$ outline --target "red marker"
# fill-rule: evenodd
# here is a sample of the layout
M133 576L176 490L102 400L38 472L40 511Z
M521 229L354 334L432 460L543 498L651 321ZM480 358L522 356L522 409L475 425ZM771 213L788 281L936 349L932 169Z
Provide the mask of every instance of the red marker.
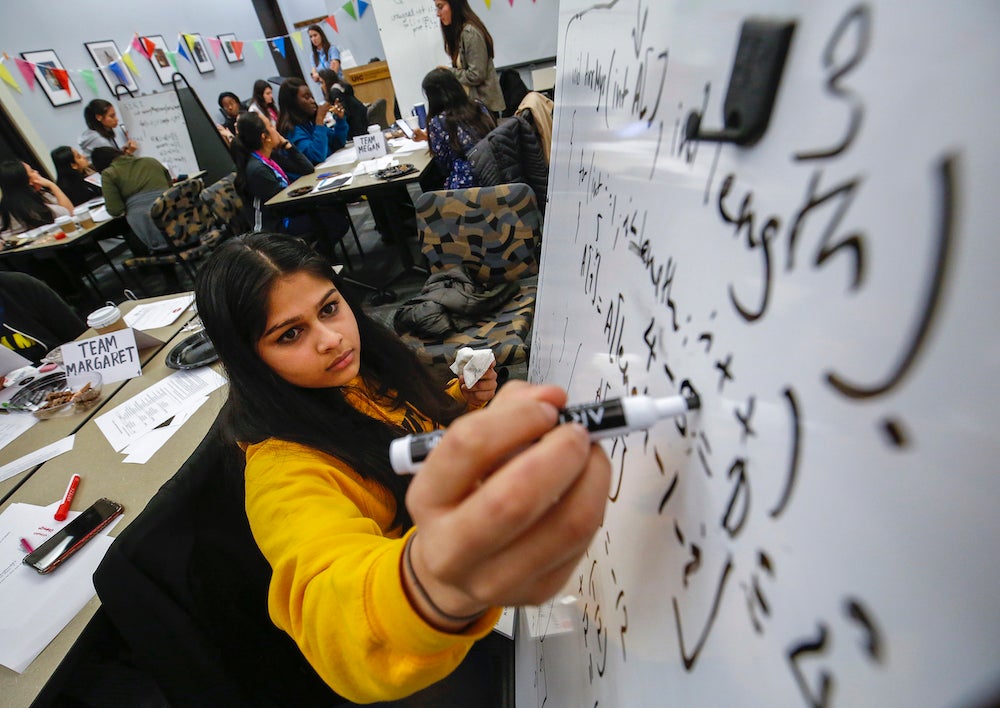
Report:
M34 552L34 549L30 543L27 539L22 537L20 539L20 543L23 549L28 553Z
M71 478L64 496L63 500L55 512L54 517L56 521L62 521L66 519L71 506L71 504L81 480L80 474L74 474Z

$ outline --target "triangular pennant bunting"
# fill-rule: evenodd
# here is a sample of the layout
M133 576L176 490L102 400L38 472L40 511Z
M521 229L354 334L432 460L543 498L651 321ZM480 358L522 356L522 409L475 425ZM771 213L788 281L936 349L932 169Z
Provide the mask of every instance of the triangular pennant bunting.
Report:
M185 46L185 41L183 37L178 37L178 43L177 54L179 54L183 57L190 62L192 61Z
M240 41L232 41L231 44L233 50L236 56L237 60L242 60L244 42Z
M84 81L88 86L95 95L98 91L96 80L93 70L88 69L84 69L80 72Z
M349 0L342 7L346 13L354 19L357 20L358 18L352 2Z
M281 55L282 57L286 57L285 38L283 37L279 37L272 40L274 46Z
M108 69L112 72L120 84L126 85L129 83L119 62L115 61L108 65Z
M151 58L156 48L155 43L151 40L147 38L142 38L142 42L145 49L147 58Z
M34 65L27 61L16 57L15 61L24 78L30 89L34 89L35 82L36 78L34 72Z
M141 76L141 75L136 66L133 59L131 57L130 53L126 53L122 58L123 61L131 72L137 76Z
M366 10L369 6L369 3L364 0L358 0L358 14L359 18L363 17Z
M222 44L220 40L216 38L208 38L208 42L212 49L217 60L219 58Z
M331 15L326 17L326 22L332 27L334 31L339 33L335 18Z
M179 72L176 56L176 52L167 52L170 61L173 67L175 72Z
M0 63L0 78L21 94L21 89L7 68L5 64Z
M253 45L258 55L258 58L264 58L265 54L265 40L253 40Z
M149 54L143 44L139 36L136 34L133 38L131 45L134 48L141 54L148 59L149 58Z
M61 86L67 93L71 93L71 88L68 73L65 69L52 69L51 72Z
M303 49L303 43L302 34L299 30L299 32L294 32L290 34L290 35L295 42L299 49Z

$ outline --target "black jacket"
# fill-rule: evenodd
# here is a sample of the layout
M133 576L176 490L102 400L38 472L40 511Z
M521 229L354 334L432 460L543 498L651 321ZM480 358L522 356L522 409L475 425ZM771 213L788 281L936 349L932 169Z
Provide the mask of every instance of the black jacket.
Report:
M74 339L86 330L87 326L56 292L43 282L26 274L14 272L0 272L0 344L36 363L51 349Z
M243 195L244 215L254 231L275 231L284 218L263 208L264 203L277 194L284 188L274 171L252 155L247 163L245 173L246 187ZM287 150L274 151L270 157L286 172L291 182L303 175L313 173L314 166L294 145Z
M522 115L504 120L469 151L467 158L479 187L521 182L528 184L535 193L540 211L544 214L547 199L548 165L540 140L532 125Z

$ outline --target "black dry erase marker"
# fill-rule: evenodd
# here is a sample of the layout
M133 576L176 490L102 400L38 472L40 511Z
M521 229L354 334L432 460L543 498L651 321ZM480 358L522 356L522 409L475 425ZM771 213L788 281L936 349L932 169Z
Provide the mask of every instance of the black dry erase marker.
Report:
M634 431L645 430L661 419L678 415L700 408L700 400L696 393L662 398L655 398L648 396L635 396L570 407L559 411L558 424L574 422L582 424L590 433L591 440L597 440ZM390 463L397 474L411 474L417 472L426 458L443 436L445 430L436 430L426 433L409 435L393 440L389 450Z

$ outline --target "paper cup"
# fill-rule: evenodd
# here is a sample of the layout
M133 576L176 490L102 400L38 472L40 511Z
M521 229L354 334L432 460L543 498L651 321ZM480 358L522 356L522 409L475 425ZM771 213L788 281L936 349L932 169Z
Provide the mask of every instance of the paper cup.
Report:
M71 216L60 216L55 219L55 223L61 230L67 234L75 232L78 226Z
M104 334L110 332L127 328L127 326L118 307L112 304L98 309L92 312L87 319L87 325L93 328L100 334Z
M86 229L93 228L96 224L89 209L85 207L80 207L74 210L74 216L82 229Z

